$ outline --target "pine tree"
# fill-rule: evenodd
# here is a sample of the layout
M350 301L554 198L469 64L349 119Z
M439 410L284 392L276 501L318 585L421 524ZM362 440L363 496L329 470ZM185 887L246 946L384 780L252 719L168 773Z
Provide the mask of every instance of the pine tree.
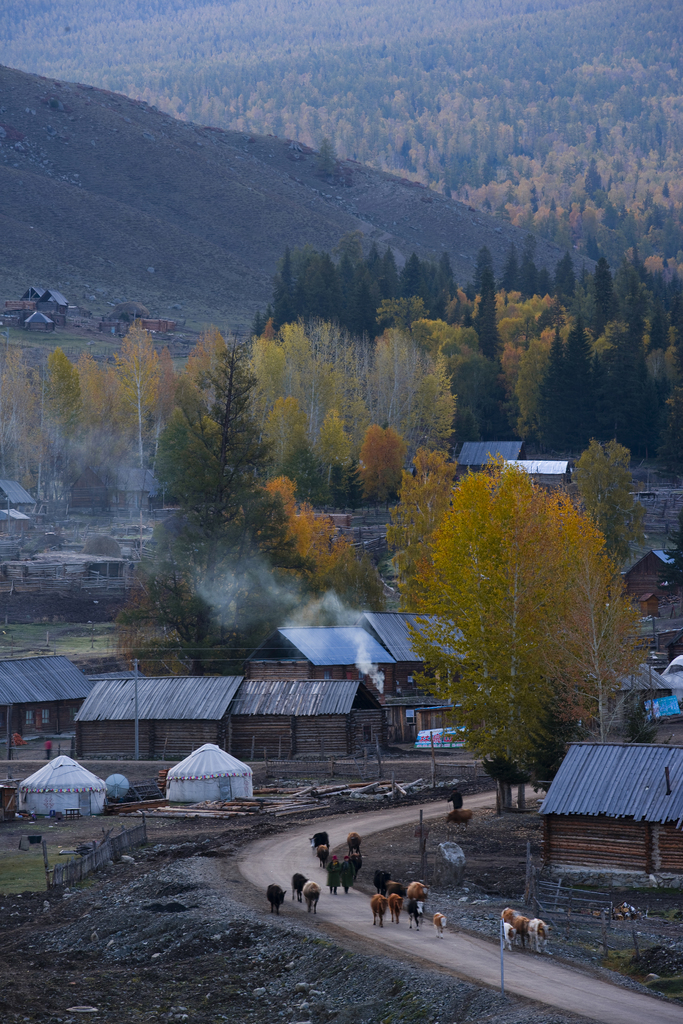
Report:
M566 434L565 406L567 399L567 391L565 373L565 357L564 348L558 326L551 348L547 371L541 387L540 396L540 433L544 444L549 447L559 449L563 447Z
M399 282L398 273L392 248L388 246L382 259L381 271L379 277L380 296L381 300L390 299L396 297L399 293Z
M529 298L536 294L538 289L537 276L538 272L533 258L535 253L536 245L536 240L533 235L529 234L525 240L522 256L519 278L519 284L521 292L525 298Z
M679 589L683 588L683 508L678 514L678 529L671 534L670 543L664 551L671 561L664 567L658 581L659 585Z
M481 294L485 275L489 275L493 276L493 265L490 251L486 246L482 246L478 252L473 281L473 285L475 292Z
M615 303L613 283L608 261L602 256L598 261L594 276L594 312L592 326L593 334L597 339L604 331L606 324L613 319L615 312Z
M291 253L289 247L286 247L281 268L275 278L273 297L273 315L274 327L276 331L284 324L295 320L294 294L294 284L291 261Z
M493 272L490 266L484 266L481 275L481 288L479 305L474 325L478 335L480 350L484 356L492 360L497 358L500 339L498 332L496 316L496 309L495 286Z
M602 188L602 181L597 168L595 157L592 157L584 179L584 185L586 193L592 199L596 191Z
M584 327L582 318L579 316L568 337L564 355L564 371L566 395L564 406L565 432L564 445L578 451L584 449L594 432L595 420L594 416L595 398L593 391L593 376L591 370L591 356L590 345Z
M379 303L379 294L370 274L365 265L360 265L356 270L347 319L348 329L353 333L360 335L366 334L373 338L377 332L376 313Z
M555 295L565 304L574 296L575 292L576 280L573 266L570 254L567 250L562 260L558 261L555 272L554 287Z
M501 281L501 288L507 292L518 290L519 282L519 269L517 259L516 247L512 242L508 251Z
M400 275L400 293L401 297L408 298L415 296L424 298L424 293L423 276L420 261L415 252L413 252L405 264Z
M649 327L650 350L660 349L665 351L668 346L668 329L669 327L667 314L660 299L656 299L653 306Z

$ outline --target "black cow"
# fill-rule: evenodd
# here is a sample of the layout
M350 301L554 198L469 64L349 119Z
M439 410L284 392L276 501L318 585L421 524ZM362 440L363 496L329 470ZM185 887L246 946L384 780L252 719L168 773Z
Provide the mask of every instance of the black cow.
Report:
M409 925L412 930L412 921L415 920L417 930L419 930L419 925L422 920L424 905L422 901L412 899L407 902L407 910L409 918Z
M327 832L317 832L310 840L313 851L316 852L318 847L322 845L330 847L329 837Z
M296 894L298 902L302 902L302 894L303 888L307 880L305 876L299 873L295 873L292 878L292 900L294 900Z
M375 872L373 880L377 893L386 896L386 889L387 883L391 878L390 872L382 871L378 869Z
M267 889L267 898L270 904L272 913L274 908L279 917L279 907L283 904L285 896L286 890L284 890L278 885L274 884L270 884Z

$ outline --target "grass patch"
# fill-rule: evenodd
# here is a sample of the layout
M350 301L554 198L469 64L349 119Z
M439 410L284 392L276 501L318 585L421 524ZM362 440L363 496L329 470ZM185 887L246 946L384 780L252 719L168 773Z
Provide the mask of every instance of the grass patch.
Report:
M29 891L38 892L46 890L46 884L42 845L37 843L26 851L17 850L0 854L0 893L5 894L17 893ZM59 856L59 850L64 848L64 843L57 844L48 839L48 863L51 868L58 862L65 863L69 858ZM26 834L40 834L47 839L45 833L38 824L30 826L27 822ZM19 841L17 836L17 847Z
M683 975L669 978L660 978L646 983L648 988L666 995L667 997L679 999L683 998Z

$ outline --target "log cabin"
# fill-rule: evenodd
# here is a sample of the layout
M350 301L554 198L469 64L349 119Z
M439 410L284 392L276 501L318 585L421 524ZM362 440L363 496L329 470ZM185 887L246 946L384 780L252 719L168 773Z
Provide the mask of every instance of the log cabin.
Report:
M543 820L543 861L545 874L585 884L682 887L683 878L683 749L666 745L622 743L576 743L571 745L540 809Z
M640 599L641 595L648 594L660 597L672 592L672 588L663 588L658 584L663 571L672 560L663 549L649 551L628 569L622 575L628 595L634 599Z
M479 472L485 469L491 459L509 461L526 460L526 452L523 441L519 440L509 441L464 442L457 458L456 481L469 472Z
M5 740L8 732L23 737L49 736L73 733L75 716L92 689L94 684L64 656L46 656L42 657L0 660L0 736Z

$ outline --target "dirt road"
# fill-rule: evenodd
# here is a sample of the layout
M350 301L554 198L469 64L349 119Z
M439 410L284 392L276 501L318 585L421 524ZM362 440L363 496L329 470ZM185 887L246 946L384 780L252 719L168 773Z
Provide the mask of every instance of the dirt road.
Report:
M343 843L350 830L365 835L419 819L419 808L415 806L327 819L317 819L314 826L249 844L239 859L239 869L244 878L263 891L273 881L287 888L287 913L307 913L304 906L290 900L291 874L299 871L320 882L324 889L318 908L318 924L328 923L374 942L387 954L417 956L451 971L460 978L496 987L500 986L500 953L497 945L476 937L448 932L442 940L436 940L430 917L439 907L428 902L423 927L419 933L409 930L405 916L398 927L387 918L383 930L373 926L368 897L352 890L346 896L340 888L338 896L330 896L324 884L326 877L312 853L308 839L313 831L328 831L333 848ZM683 1024L683 1008L591 977L554 963L550 957L525 955L514 951L505 955L505 991L610 1024ZM468 807L492 806L493 794L486 793L469 798ZM425 818L444 815L443 805L423 807Z

